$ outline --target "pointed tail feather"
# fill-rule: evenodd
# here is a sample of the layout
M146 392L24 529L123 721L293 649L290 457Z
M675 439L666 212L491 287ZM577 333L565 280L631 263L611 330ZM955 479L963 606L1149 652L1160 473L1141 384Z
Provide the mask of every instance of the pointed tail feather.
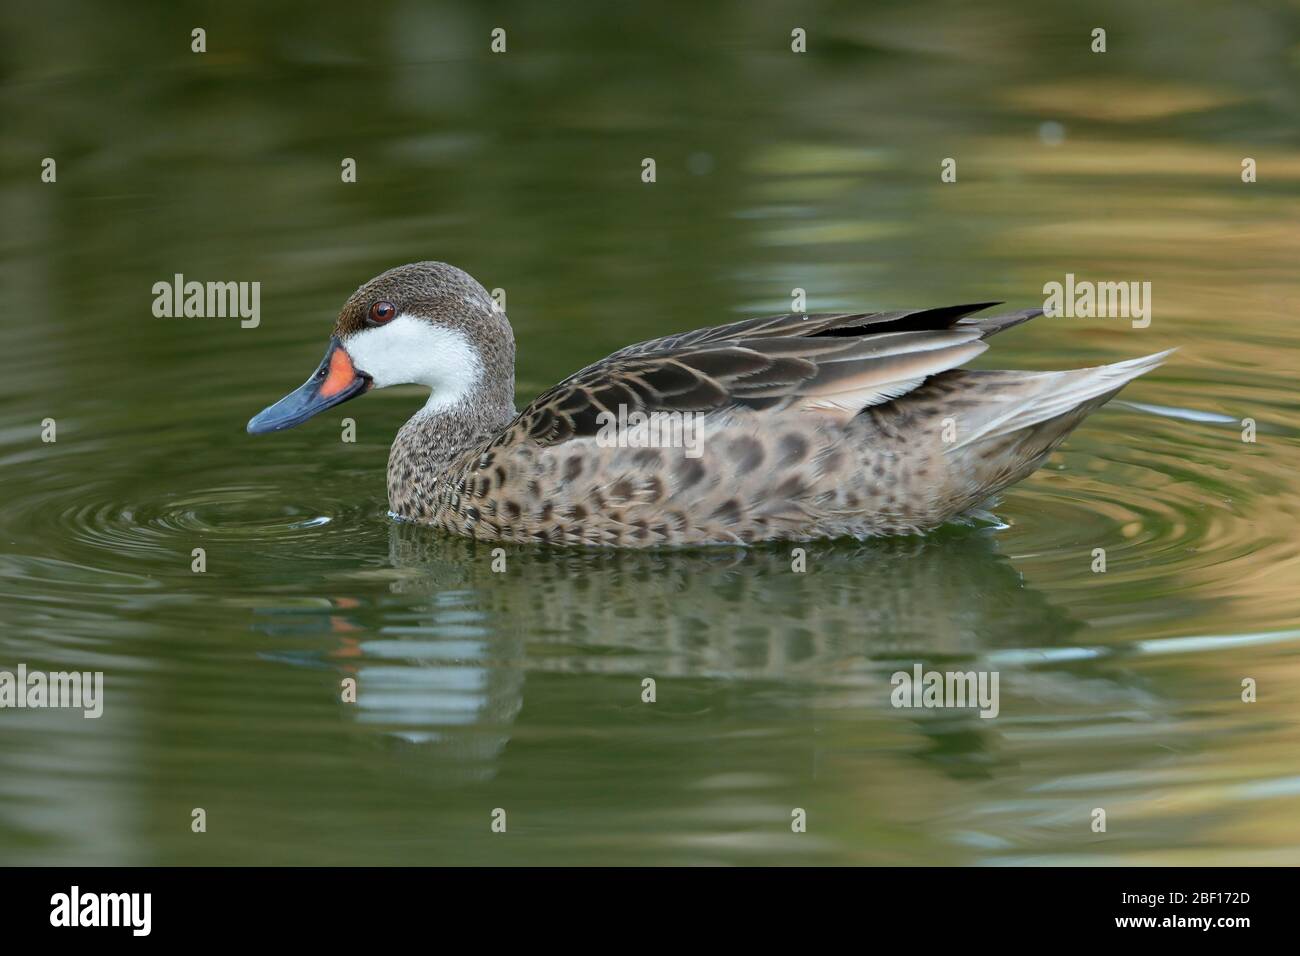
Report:
M969 326L980 330L983 339L1028 321L1043 314L1043 309L1035 308L996 316L986 317L969 316L961 319L955 325L959 328Z
M1155 368L1175 350L1171 349L1160 353L1103 366L1067 371L1039 373L1016 373L1020 383L985 406L984 413L949 450L953 451L1015 433L1061 417L1082 406L1089 405L1089 410L1102 404L1133 379Z

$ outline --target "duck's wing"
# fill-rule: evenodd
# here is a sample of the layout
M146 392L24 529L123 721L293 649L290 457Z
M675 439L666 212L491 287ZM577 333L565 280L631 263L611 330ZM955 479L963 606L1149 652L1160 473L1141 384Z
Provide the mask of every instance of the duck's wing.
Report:
M916 388L929 377L962 364L987 349L984 338L1040 313L1036 310L977 321L965 318L988 304L902 312L822 315L793 314L749 320L676 334L626 347L577 373L541 395L521 412L501 440L523 439L548 445L598 433L605 413L618 417L621 412L706 412L735 408L758 410L796 409L846 422L865 407L890 401Z

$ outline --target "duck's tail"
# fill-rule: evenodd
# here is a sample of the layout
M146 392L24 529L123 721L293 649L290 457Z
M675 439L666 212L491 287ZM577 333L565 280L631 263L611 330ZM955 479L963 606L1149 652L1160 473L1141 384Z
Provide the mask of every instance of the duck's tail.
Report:
M1175 350L1171 349L1156 354L1103 366L1058 372L969 372L971 386L985 393L976 413L971 416L950 450L957 451L967 446L976 445L1066 417L1085 407L1091 411L1109 399L1131 380L1155 368Z
M1055 372L963 371L965 410L956 420L956 439L947 446L947 453L955 457L954 467L967 476L973 495L987 497L1028 475L1093 411L1118 393L1128 382L1158 366L1174 349L1100 367Z

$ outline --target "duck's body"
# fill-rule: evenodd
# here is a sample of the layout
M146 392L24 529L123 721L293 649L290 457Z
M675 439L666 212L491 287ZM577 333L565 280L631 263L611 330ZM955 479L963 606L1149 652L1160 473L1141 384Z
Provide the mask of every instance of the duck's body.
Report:
M629 346L573 375L516 413L513 403L513 340L506 320L473 278L442 263L420 263L384 273L357 291L340 316L334 343L317 378L249 423L250 431L275 430L301 421L303 402L328 406L374 386L419 380L434 389L429 403L399 431L388 461L389 507L399 517L484 540L640 547L874 536L925 531L958 516L1033 471L1083 418L1164 355L1069 372L973 371L955 368L986 349L987 337L1040 314L1037 310L981 320L969 317L979 306L859 315L786 315L702 329ZM324 399L300 394L317 383Z

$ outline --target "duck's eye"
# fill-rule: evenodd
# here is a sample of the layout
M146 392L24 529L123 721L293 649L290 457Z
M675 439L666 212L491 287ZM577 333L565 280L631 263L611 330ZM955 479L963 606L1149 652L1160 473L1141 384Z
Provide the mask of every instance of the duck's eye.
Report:
M377 301L371 305L367 318L367 323L371 325L380 325L386 323L392 319L397 315L397 309L391 302L385 301Z

